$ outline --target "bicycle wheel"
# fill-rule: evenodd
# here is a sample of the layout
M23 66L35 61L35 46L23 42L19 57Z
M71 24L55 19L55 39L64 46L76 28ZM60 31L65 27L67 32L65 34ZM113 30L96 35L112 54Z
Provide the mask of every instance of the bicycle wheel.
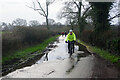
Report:
M68 57L71 57L73 52L72 49L72 44L70 42L70 56Z

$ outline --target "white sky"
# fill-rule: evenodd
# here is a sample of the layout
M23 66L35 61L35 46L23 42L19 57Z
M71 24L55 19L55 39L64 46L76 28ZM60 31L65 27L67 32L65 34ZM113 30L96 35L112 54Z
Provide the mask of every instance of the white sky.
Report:
M26 5L32 6L32 0L0 0L0 20L1 22L5 22L10 23L17 18L20 18L25 19L29 22L31 20L37 20L41 23L45 22L45 18L43 16L39 15L39 13L35 11L34 10L27 7ZM62 8L62 4L63 5L61 0L56 0L54 3L49 6L49 18L51 18L55 20L56 22L60 22L64 23L65 21L64 19L60 20L57 19L57 15L61 8ZM39 0L43 3L44 3L45 0ZM44 4L41 6L45 6Z
M34 0L0 0L0 21L2 22L11 23L13 23L11 22L17 18L26 19L28 23L30 20L37 20L41 23L45 22L45 18L43 16L39 15L39 13L27 7L26 5L32 6L32 1L36 1ZM60 20L58 18L57 20L57 15L58 15L63 6L62 2L66 0L55 0L55 2L49 6L49 18L53 19L57 22L59 22L64 23L65 21L65 19ZM47 0L38 0L42 2L42 6L44 7L46 5L43 3ZM115 25L118 21L118 19L115 19L114 22ZM112 14L114 14L113 12Z

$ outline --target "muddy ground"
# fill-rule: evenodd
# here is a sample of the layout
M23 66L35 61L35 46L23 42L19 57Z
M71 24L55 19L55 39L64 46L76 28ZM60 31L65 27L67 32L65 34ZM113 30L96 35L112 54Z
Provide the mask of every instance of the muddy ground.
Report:
M120 68L115 64L111 63L111 62L104 59L99 56L100 55L94 54L95 58L94 59L95 63L93 69L92 79L93 78L120 78Z
M4 76L18 69L24 68L25 67L30 66L34 64L39 60L40 60L40 58L44 55L49 53L49 51L50 51L54 48L58 46L54 45L53 46L54 42L59 43L59 41L57 37L56 40L50 43L49 44L46 48L47 49L44 49L39 55L38 53L40 52L37 51L29 54L32 55L30 56L35 55L33 58L29 58L28 56L28 58L23 60L24 59L17 58L10 61L6 62L6 64L2 64L2 76Z

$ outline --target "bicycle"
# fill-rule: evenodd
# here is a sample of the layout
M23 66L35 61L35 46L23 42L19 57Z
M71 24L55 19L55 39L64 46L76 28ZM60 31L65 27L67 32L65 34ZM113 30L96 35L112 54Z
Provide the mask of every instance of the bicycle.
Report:
M74 41L70 41L66 42L70 45L68 45L69 47L68 51L69 50L68 54L69 52L69 57L71 57L74 52L73 51L74 47L73 44L74 46Z

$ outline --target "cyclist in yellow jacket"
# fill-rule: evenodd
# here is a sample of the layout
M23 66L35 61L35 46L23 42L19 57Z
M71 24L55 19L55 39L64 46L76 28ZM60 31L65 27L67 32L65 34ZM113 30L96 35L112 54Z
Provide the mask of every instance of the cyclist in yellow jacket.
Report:
M74 44L76 40L76 36L74 32L71 30L69 30L69 32L65 41L65 43L68 43L68 53L70 53L70 42L72 42L73 48L73 54L74 52Z

